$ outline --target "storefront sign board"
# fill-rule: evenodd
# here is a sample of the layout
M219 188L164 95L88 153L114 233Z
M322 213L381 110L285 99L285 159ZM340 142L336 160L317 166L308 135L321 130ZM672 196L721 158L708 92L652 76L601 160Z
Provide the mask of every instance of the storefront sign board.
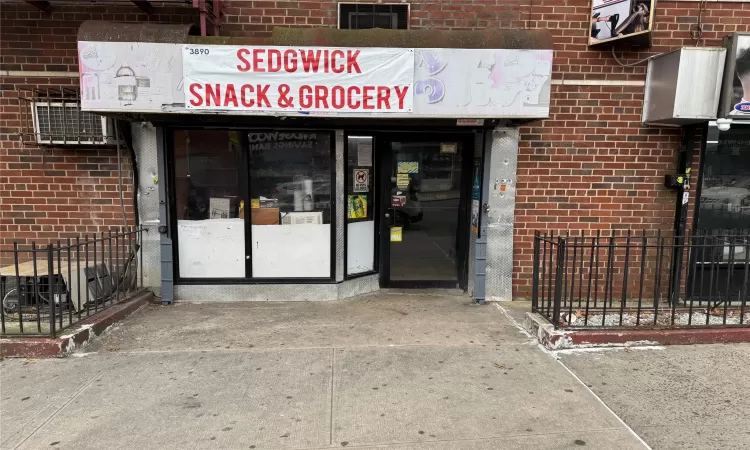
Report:
M387 113L412 112L414 50L401 48L370 48L229 46L185 45L182 53L186 108L190 110L231 110L347 112L374 112Z
M509 117L548 117L550 100L553 50L468 49L416 49L414 97L414 116L421 117L476 118Z
M118 42L94 42L80 41L78 46L81 99L82 109L90 111L161 111L164 104L184 103L184 95L182 91L182 71L181 44L134 43Z
M237 67L254 69L254 53L242 53L243 61L236 56L239 49L251 50L256 47L148 43L79 41L78 45L82 110L97 112L201 114L210 112L231 115L329 116L362 117L454 118L465 121L488 118L547 118L549 114L553 50L483 49L428 49L380 48L343 49L345 58L336 52L336 70L344 69L343 73L332 72L333 47L302 47L306 50L321 51L317 74L311 72L313 64L308 62L308 72L289 73L293 66L290 51L297 51L299 69L301 59L298 47L262 47L267 50L283 50L279 68L277 53L258 53L259 65L265 72L241 72ZM191 79L183 76L183 66L191 70L193 82L204 83L202 89L194 89L203 101L202 105L192 105L189 100L197 100L190 91ZM233 84L236 100L224 89L218 95L215 88L208 96L205 83L223 86L228 79ZM352 109L348 103L349 86L373 86L366 94L375 98L364 102L365 91L352 89ZM279 89L282 84L290 86L285 102L290 102L288 107L279 107ZM388 97L389 109L378 97L378 87L392 87ZM408 87L401 106L394 91L396 85ZM360 74L348 58L347 50L361 50L356 59ZM303 90L304 106L300 106L299 89L307 81L313 92ZM211 64L222 55L234 60L233 65L222 58L218 67ZM254 100L252 108L242 105L244 84L252 86L244 89L246 104ZM346 105L341 104L341 94L347 95ZM327 108L321 99L316 101L316 96L328 99ZM336 85L347 89L331 92ZM334 97L341 108L332 107ZM458 124L476 126L477 121ZM327 59L323 58L325 49L329 51Z

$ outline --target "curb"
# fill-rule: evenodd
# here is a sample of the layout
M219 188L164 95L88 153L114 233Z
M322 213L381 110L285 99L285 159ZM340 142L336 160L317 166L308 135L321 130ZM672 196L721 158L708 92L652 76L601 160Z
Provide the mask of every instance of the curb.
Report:
M101 312L83 320L64 332L65 334L56 338L47 337L11 338L0 338L0 352L3 357L50 358L67 356L75 350L85 344L91 339L101 334L110 326L122 320L154 299L153 292L146 291L134 295L129 299L112 306Z
M537 313L527 313L524 322L524 328L537 338L544 347L550 350L556 350L595 347L631 347L636 346L738 343L750 342L750 328L695 328L624 330L583 330L579 331L555 330L553 325Z

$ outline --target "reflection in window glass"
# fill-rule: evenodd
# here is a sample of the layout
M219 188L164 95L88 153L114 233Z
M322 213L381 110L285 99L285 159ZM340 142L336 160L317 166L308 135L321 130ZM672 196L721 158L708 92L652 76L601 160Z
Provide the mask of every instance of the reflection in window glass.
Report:
M179 275L183 278L218 278L245 277L244 218L244 205L239 173L242 167L242 154L238 134L232 131L200 130L181 130L174 133L174 153L175 173L174 180L177 223L178 257Z
M248 133L250 168L250 218L252 225L252 276L258 278L330 278L332 197L331 133L308 131L270 131L252 131Z
M750 229L750 126L734 125L729 131L719 132L717 128L711 128L705 153L699 215L700 228L710 230Z
M347 223L347 274L352 275L374 271L374 253L375 233L374 210L375 199L373 153L373 138L369 136L349 136L347 144Z

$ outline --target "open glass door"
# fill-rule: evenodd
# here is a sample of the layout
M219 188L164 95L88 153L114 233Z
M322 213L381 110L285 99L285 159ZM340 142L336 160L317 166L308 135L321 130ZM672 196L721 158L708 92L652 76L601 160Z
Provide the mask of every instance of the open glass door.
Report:
M466 145L460 135L447 135L437 140L387 140L383 149L389 153L382 161L382 180L384 187L382 198L382 236L381 246L384 250L381 260L381 282L384 286L405 288L426 287L456 288L461 286L466 258L467 216L466 204L467 190L462 175L465 171L465 158L462 154Z

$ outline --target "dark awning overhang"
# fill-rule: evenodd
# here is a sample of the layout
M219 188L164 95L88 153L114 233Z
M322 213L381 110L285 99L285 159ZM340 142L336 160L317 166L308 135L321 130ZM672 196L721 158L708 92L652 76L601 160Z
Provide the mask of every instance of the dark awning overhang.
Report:
M250 37L208 36L197 36L198 29L196 25L143 23L132 23L97 21L86 21L79 28L78 41L177 43L219 45L258 45L303 46L372 47L413 48L500 49L524 49L535 50L552 49L552 36L548 30L488 29L479 31L427 29L405 30L372 29L368 30L343 30L328 28L295 28L275 27L270 37L262 38Z

